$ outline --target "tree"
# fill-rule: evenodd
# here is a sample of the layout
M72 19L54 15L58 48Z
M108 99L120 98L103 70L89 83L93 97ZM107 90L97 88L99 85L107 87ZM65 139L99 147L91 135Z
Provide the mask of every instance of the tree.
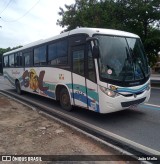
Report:
M120 2L126 6L126 10L124 11L127 11L126 16L127 16L125 20L127 20L125 24L126 26L126 28L121 29L127 30L130 32L132 32L138 34L141 38L148 56L150 63L151 66L153 66L157 60L158 56L158 52L160 51L160 28L159 30L160 24L160 7L159 0L125 0Z
M150 27L150 29L148 31L147 38L144 40L144 44L146 52L147 52L151 67L152 66L154 66L158 59L158 54L160 51L160 30Z
M122 30L138 34L141 38L148 56L151 66L156 62L157 55L160 50L160 6L159 0L75 0L75 4L65 5L65 9L60 8L59 16L62 18L57 20L57 24L63 27L67 27L65 31L73 29L77 27L89 27L110 28L115 29Z
M60 7L60 12L58 14L63 17L62 18L61 20L57 20L57 25L59 25L63 27L68 26L66 30L70 30L75 28L77 27L84 26L88 26L89 22L89 21L86 16L86 13L89 14L89 9L93 7L92 6L95 2L97 4L96 0L93 3L93 0L89 1L91 0L75 0L75 4L67 5L65 5L65 7L67 11L64 11L64 9ZM92 14L92 15L91 19L93 17L93 13ZM91 6L89 6L90 4ZM93 27L93 24L92 25Z

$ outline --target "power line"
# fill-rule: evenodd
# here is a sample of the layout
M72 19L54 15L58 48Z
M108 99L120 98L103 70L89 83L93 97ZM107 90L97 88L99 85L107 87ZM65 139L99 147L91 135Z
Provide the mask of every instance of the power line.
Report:
M1 19L5 22L15 22L21 19L25 16L38 4L40 0L38 0L29 10L20 17L14 20L6 20L1 17Z
M0 13L1 14L5 11L11 2L13 0L10 0L5 7Z

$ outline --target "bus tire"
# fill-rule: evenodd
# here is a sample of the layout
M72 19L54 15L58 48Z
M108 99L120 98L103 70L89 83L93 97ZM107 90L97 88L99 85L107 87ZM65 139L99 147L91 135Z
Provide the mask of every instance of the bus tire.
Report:
M19 81L17 80L15 84L16 88L16 92L20 95L22 94L22 92Z
M60 104L62 108L63 109L67 111L71 111L72 110L72 106L70 101L70 97L67 89L66 88L62 88L60 92Z

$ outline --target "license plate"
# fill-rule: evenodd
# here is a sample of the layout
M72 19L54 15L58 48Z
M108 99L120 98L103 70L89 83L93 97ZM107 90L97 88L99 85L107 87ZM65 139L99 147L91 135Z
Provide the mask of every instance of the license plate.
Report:
M128 108L133 109L135 109L133 110L137 109L137 106L139 105L134 104L136 105L132 105Z

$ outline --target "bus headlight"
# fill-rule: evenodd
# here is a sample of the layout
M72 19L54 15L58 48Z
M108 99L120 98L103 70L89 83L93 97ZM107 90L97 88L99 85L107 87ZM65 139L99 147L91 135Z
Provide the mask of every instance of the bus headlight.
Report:
M120 95L114 91L111 90L107 88L100 86L99 86L102 92L109 96L110 97L115 97Z

